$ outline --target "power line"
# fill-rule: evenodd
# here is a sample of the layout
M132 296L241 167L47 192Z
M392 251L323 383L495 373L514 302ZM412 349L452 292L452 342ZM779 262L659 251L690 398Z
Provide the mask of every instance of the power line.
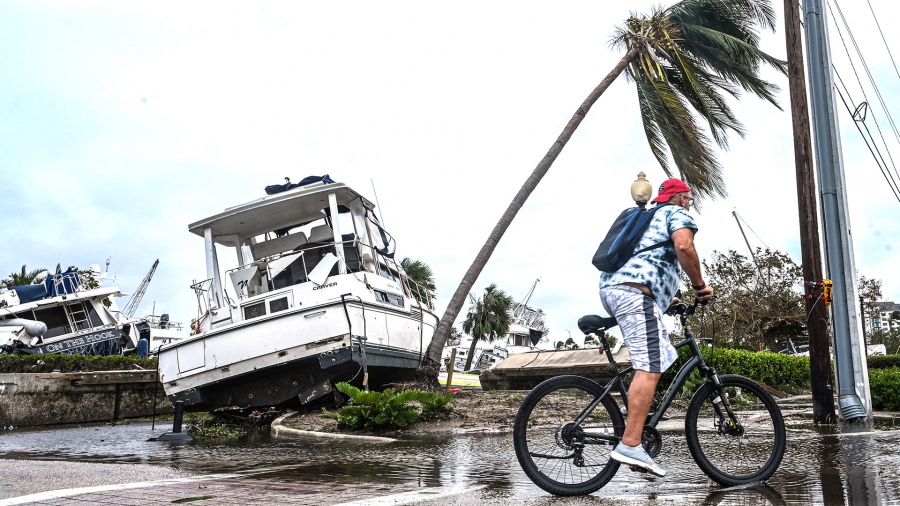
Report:
M879 150L876 142L864 120L858 120L856 112L851 110L848 100L850 94L838 71L833 67L834 72L838 79L838 81L844 88L847 97L846 99L840 89L836 87L838 94L844 104L846 109L851 115L854 123L878 166L892 191L900 202L900 182L896 181L887 169L887 165ZM863 132L860 123L865 127L868 137Z
M889 165L885 160L874 137L865 122L866 117L865 113L868 106L868 99L843 35L841 28L835 20L835 26L845 50L852 69L865 101L853 111L847 101L855 104L848 89L835 68L834 71L837 76L847 95L846 99L839 89L836 89L859 131L892 191L900 199L900 176L890 150L877 119L873 113L873 121L878 132L888 158L893 169L892 175ZM838 3L834 0L835 6L863 68L883 110L893 130L896 139L900 142L900 133L887 106L843 13ZM860 123L862 123L868 135L863 132ZM835 13L832 9L832 18Z
M872 7L871 2L867 0L869 6L879 32L884 43L886 49L894 67L898 77L900 77L900 73L894 60L893 56L887 43L877 18Z
M888 184L898 201L900 203L900 191L895 187L897 184L892 178L890 174L878 159L881 155L876 155L877 145L873 151L873 148L865 134L863 132L859 125L862 122L854 121L854 125L856 126L880 170L888 183ZM848 103L840 89L837 89L838 94L850 114L853 114Z

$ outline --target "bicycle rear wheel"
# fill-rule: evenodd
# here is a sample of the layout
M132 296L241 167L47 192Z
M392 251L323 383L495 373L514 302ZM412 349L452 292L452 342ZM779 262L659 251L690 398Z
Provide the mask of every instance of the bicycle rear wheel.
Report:
M786 437L784 423L781 411L769 393L755 381L736 375L721 375L720 380L727 398L740 427L735 427L730 421L715 385L710 382L704 383L693 397L686 413L685 426L687 442L692 456L702 471L719 484L727 486L746 484L767 479L776 471L785 453Z
M607 395L580 425L576 425L574 421L604 390L596 383L580 376L559 376L542 382L527 395L519 409L514 424L514 445L517 458L526 475L539 487L552 494L566 496L590 494L605 485L616 473L620 464L608 458L624 431L623 418L615 401Z

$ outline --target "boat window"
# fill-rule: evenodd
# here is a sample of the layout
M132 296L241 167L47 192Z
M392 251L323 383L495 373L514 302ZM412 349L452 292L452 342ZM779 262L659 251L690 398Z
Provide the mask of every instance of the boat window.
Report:
M517 346L528 346L527 341L527 336L518 334L514 334L513 336L512 334L512 343L510 344Z
M374 290L376 300L383 303L387 303L396 306L400 307L404 307L404 299L402 296L391 293L378 290Z
M53 308L39 309L34 311L35 319L46 324L48 329L43 338L50 338L60 336L71 332L68 319L63 306L51 307Z
M243 307L244 315L244 319L247 320L265 315L265 302L259 302L254 304L248 305Z
M286 296L280 298L269 301L269 313L273 313L286 310L289 308L288 298Z
M92 304L86 304L88 308L88 313L92 328L93 327L103 326L103 322L101 318L96 309L98 308Z

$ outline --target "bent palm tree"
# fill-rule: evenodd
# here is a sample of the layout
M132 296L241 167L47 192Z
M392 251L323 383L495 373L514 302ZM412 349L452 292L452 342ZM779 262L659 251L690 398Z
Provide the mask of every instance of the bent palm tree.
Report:
M786 74L786 63L760 51L756 26L775 31L774 11L769 0L683 0L667 9L653 11L650 16L631 16L613 36L612 46L626 49L626 54L582 103L549 150L520 189L492 231L449 302L417 374L418 383L435 388L441 352L466 296L515 216L552 164L597 99L623 71L636 83L640 115L651 150L667 175L672 176L673 171L668 159L670 154L680 177L689 184L698 199L726 195L721 170L707 136L698 124L696 114L707 123L713 138L720 147L727 148L728 129L743 135L744 131L725 100L723 93L736 97L742 89L775 104L774 93L778 88L759 77L760 65L767 64Z
M491 342L508 334L510 325L510 319L509 310L512 304L512 299L501 290L497 290L496 284L492 284L485 289L483 297L477 300L463 324L463 330L473 337L465 365L464 371L470 370L475 350L479 341L484 340Z

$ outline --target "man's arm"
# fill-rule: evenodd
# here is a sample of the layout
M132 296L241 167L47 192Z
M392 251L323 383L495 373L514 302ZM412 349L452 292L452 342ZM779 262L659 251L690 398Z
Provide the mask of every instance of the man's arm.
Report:
M695 289L695 293L702 301L711 298L714 292L712 287L707 285L703 280L699 258L695 248L693 239L694 235L694 230L690 228L681 228L672 233L671 236L679 262L682 268L689 278L693 286L703 286L703 289Z

